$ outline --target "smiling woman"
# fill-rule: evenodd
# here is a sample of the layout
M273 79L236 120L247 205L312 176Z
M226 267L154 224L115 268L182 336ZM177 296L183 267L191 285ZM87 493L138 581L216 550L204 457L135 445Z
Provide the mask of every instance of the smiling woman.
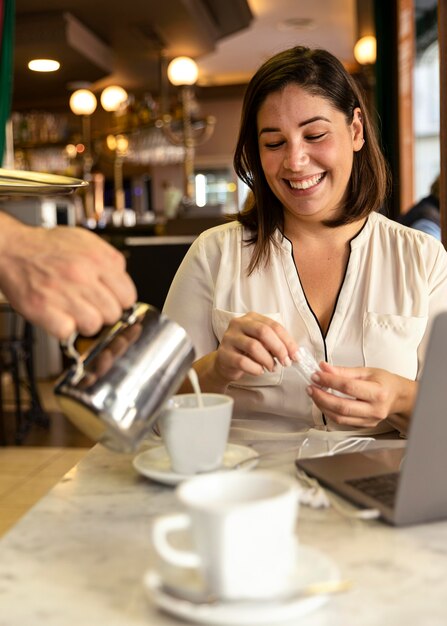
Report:
M206 231L191 246L173 282L165 304L165 313L185 328L193 340L198 358L194 365L203 391L226 392L235 398L233 433L247 439L292 439L311 427L367 434L407 429L424 360L426 341L434 315L447 308L447 253L435 239L393 222L378 213L386 195L390 178L362 92L340 62L327 51L296 47L277 54L261 66L251 80L245 94L234 164L237 174L251 189L250 200L235 222ZM320 365L310 385L298 376L297 350L304 345Z

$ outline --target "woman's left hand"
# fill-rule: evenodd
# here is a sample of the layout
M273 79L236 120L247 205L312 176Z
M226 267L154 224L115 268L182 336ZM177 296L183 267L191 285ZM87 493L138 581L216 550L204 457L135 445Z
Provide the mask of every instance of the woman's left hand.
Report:
M365 367L349 368L329 365L325 362L320 362L320 372L312 377L314 384L308 388L308 392L318 407L327 418L338 424L356 427L375 427L384 420L391 418L389 422L400 430L404 430L403 423L407 424L412 412L417 390L417 383L382 369ZM349 397L339 396L324 390L320 387L337 391Z

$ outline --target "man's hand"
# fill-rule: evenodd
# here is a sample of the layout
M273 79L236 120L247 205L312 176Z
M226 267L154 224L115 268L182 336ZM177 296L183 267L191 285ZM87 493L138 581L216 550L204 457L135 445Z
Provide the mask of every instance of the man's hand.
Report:
M96 235L82 228L61 226L51 229L27 226L4 214L0 214L0 288L12 306L27 319L60 339L66 339L75 331L87 336L95 334L105 324L112 324L120 318L123 310L131 306L136 301L136 289L125 269L125 260L121 253Z

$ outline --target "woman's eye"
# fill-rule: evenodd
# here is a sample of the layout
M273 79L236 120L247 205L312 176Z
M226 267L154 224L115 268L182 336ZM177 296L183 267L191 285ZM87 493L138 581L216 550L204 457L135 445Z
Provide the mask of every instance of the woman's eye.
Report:
M322 134L308 135L307 138L308 140L313 141L321 139L324 137L325 137L326 133L320 133Z
M278 142L270 142L265 144L265 147L270 149L274 149L280 147L285 142L281 141L276 141Z

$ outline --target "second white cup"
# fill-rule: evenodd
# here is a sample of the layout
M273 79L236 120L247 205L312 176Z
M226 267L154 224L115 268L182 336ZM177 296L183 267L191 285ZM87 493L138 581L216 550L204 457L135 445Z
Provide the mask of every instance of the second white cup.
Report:
M167 403L158 420L161 437L170 458L172 470L177 473L189 475L201 472L215 470L221 466L228 440L233 407L233 400L230 396L212 393L202 393L201 398L204 406L198 406L197 394L180 394L172 397Z
M155 520L152 530L153 544L160 557L166 562L179 567L198 568L209 591L223 599L258 598L275 596L286 591L296 570L297 541L295 527L299 504L299 490L295 480L286 475L270 471L248 472L218 472L188 479L177 488L177 498L187 512L161 517ZM180 550L171 543L170 535L189 529L192 537L193 551Z

